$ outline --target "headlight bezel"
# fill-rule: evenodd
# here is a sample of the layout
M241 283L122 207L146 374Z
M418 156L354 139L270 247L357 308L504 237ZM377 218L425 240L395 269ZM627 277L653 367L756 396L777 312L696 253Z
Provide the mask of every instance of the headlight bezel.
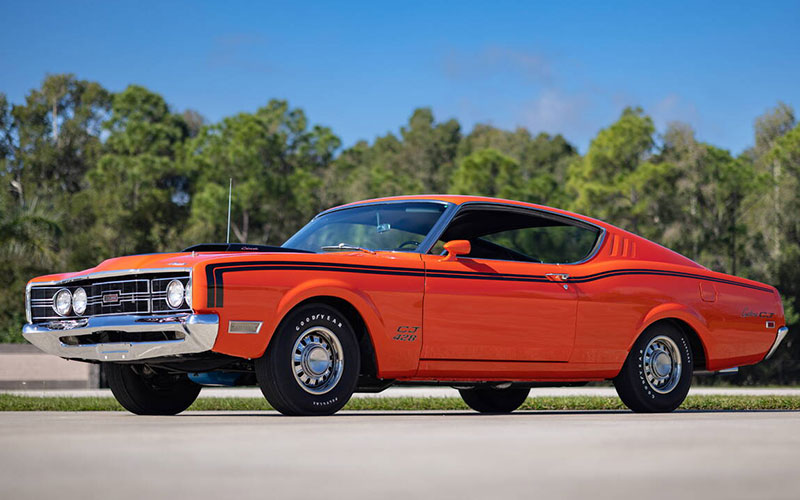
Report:
M185 286L184 297L184 301L189 308L192 308L192 282L191 278L190 278Z
M172 309L178 309L185 303L185 287L180 279L173 279L168 284L166 288L166 295L165 299L168 306ZM176 301L171 300L174 297Z
M52 307L55 312L60 316L64 317L69 316L72 311L72 294L68 288L62 288L54 294L53 299ZM66 304L66 308L63 311L59 309L59 302L63 305ZM60 300L59 297L67 297L66 299Z
M72 310L76 315L81 316L85 314L88 304L88 295L83 287L78 287L72 294ZM82 307L79 307L79 303L78 301L80 296L82 296Z

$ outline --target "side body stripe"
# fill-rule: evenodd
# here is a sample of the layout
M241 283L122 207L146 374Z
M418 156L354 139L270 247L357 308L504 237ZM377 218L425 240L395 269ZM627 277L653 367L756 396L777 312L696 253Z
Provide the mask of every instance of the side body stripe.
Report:
M291 270L333 272L403 276L423 276L443 278L481 280L529 282L551 282L546 276L462 271L445 271L439 270L427 272L421 269L412 269L396 267L347 264L292 261L244 261L238 262L210 264L206 266L206 275L208 287L208 307L222 307L224 299L224 273L263 270ZM567 283L584 283L624 275L644 275L677 277L701 280L743 287L769 293L773 293L770 288L727 279L705 276L692 273L651 269L620 269L582 276L573 276L568 279Z

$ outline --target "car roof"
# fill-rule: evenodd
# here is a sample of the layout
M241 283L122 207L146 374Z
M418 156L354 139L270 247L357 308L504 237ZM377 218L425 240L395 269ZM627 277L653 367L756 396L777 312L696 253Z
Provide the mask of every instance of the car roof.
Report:
M481 196L466 195L421 194L423 195L407 195L386 197L357 201L328 209L333 210L346 207L372 203L399 201L440 201L460 205L466 203L479 203L483 202L532 208L546 211L579 219L606 229L614 227L610 224L596 219L579 214L556 208L538 204L514 200Z

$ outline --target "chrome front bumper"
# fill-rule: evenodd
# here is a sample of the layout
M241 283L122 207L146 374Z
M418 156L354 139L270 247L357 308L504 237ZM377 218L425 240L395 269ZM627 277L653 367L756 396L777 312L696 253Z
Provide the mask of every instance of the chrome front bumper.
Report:
M776 337L772 346L766 355L764 361L770 359L777 349L789 331L787 327L783 326L783 327L779 328L777 332Z
M214 314L183 314L171 316L154 316L128 315L91 317L87 319L33 324L26 324L23 328L23 336L30 342L45 352L69 359L108 361L127 361L208 351L213 347L218 333L219 317ZM66 336L81 336L105 331L134 333L149 332L174 332L182 334L182 338L174 340L131 342L117 342L82 345L67 345L59 339Z

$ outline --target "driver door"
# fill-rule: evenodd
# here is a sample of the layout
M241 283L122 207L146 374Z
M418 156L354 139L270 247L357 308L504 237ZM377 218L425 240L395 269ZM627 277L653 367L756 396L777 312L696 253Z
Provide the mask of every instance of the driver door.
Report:
M462 208L441 236L440 241L429 254L423 256L426 277L423 311L423 346L420 358L430 360L490 361L536 361L561 362L568 361L575 341L577 302L577 291L569 282L569 274L575 273L575 266L565 265L577 255L591 252L600 230L577 227L564 219L519 207L480 205ZM450 260L443 257L438 250L444 242L456 239L470 241L471 250L469 254Z

